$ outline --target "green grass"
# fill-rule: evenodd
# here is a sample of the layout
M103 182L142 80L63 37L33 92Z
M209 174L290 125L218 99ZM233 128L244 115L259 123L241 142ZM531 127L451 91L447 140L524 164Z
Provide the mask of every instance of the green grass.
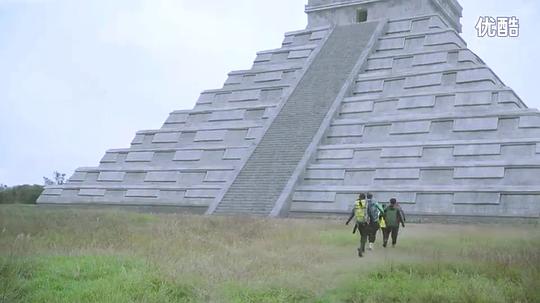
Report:
M299 220L140 214L116 210L87 210L63 208L54 209L12 205L0 207L0 302L322 302L540 302L540 235L538 225L489 225L469 226L447 225L409 225L402 231L397 248L382 249L379 238L375 249L360 260L355 254L358 238L344 222L329 220Z

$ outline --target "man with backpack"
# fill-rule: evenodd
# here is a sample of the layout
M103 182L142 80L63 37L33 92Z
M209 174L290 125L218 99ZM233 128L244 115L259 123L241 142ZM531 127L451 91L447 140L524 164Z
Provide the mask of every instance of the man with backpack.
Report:
M376 235L380 227L380 216L384 213L384 209L380 205L380 204L373 200L373 196L370 192L367 195L367 205L369 220L369 250L373 250L373 245L376 239Z
M348 225L354 216L356 218L356 222L355 227L353 233L358 230L360 234L360 245L358 249L358 256L362 257L365 250L365 244L366 244L369 232L369 216L367 213L367 209L368 209L366 200L366 195L362 193L359 196L355 203L355 204L350 216L345 224Z
M402 227L405 227L403 218L402 217L402 211L397 206L397 200L394 198L390 199L390 204L384 211L384 216L386 224L386 228L383 231L383 247L386 247L390 235L391 233L392 239L392 247L395 247L399 231L399 225L401 224Z

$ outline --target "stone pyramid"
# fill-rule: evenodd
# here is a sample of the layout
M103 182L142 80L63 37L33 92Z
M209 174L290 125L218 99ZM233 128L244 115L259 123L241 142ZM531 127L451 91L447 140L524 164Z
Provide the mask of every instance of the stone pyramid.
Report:
M527 107L478 56L473 53L459 35L462 8L456 0L310 0L306 8L309 21L305 30L286 33L281 48L259 52L251 69L232 72L222 88L204 91L193 109L172 112L161 129L138 131L130 148L108 150L98 167L78 168L66 185L47 188L37 202L44 204L75 204L168 207L210 214L251 214L269 216L309 216L347 213L359 192L372 192L380 202L395 196L410 215L433 216L538 217L540 210L540 113Z

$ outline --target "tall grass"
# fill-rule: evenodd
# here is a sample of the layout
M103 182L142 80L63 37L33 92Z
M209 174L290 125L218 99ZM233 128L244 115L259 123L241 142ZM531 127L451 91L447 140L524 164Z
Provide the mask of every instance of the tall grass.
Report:
M514 226L504 225L463 226L451 225L409 225L402 231L397 248L382 249L378 240L375 250L360 259L354 254L358 239L340 221L324 220L301 220L142 214L110 210L50 209L19 206L0 206L0 302L522 302L539 302L540 229L533 225Z

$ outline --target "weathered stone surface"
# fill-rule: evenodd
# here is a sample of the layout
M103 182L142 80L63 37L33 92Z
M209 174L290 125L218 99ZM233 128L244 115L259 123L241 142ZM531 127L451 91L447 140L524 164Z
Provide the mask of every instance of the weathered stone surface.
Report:
M230 72L222 88L203 91L193 110L173 111L159 130L138 131L129 148L109 150L96 167L77 169L66 185L46 188L37 203L73 203L153 205L174 205L187 208L208 208L206 213L272 215L347 214L359 192L372 192L377 200L383 202L396 197L407 213L438 215L517 216L525 217L540 213L540 116L537 110L528 109L521 99L470 50L460 36L462 8L456 0L307 0L308 27L304 30L286 33L281 48L258 52L252 69ZM367 22L357 22L359 5L368 11Z

